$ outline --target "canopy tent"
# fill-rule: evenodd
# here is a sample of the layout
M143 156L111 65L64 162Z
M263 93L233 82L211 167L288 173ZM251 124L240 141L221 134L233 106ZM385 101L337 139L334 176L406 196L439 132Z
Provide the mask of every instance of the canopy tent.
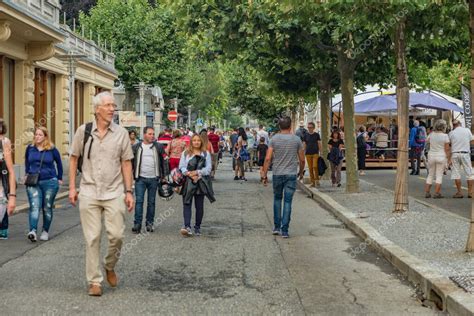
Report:
M414 92L410 92L409 105L412 108L425 108L438 110L463 112L463 109L456 104L451 102L436 95L432 91L420 93ZM381 95L355 103L355 113L387 112L396 111L397 109L397 102L395 93L388 95Z

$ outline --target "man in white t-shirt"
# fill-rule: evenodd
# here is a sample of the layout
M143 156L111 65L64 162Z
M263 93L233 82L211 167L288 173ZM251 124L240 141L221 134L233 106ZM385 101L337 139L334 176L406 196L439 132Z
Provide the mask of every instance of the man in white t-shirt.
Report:
M134 222L132 232L136 234L140 234L143 220L143 213L145 192L147 195L146 232L154 232L155 212L155 203L156 195L160 181L164 181L165 177L169 174L169 169L168 158L162 144L155 141L155 135L153 127L144 127L143 141L135 144L132 148L134 158L132 162L133 166L133 173L135 181L135 194L136 198Z
M264 137L265 139L265 144L268 145L269 143L269 137L268 132L265 131L263 127L263 125L259 125L259 130L257 132L257 137L258 141L261 137Z
M461 189L461 169L465 172L467 178L468 188L468 197L472 198L472 190L474 181L474 177L470 155L470 145L474 138L470 130L466 128L464 128L458 120L453 120L453 130L449 134L451 145L451 156L452 170L451 179L455 180L457 191L453 198L464 198Z

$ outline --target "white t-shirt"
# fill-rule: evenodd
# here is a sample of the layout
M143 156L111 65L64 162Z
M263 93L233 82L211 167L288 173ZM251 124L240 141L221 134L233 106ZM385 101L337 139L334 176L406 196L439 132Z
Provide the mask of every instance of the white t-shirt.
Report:
M446 143L450 143L450 140L447 134L439 132L433 132L429 134L427 138L427 142L429 142L429 154L428 152L429 157L438 157L447 158L446 153L444 148Z
M473 138L471 131L469 129L462 127L458 127L449 133L449 138L451 142L451 151L452 153L463 152L470 153L470 142Z
M154 152L153 154L154 149L152 149L153 144L151 144L147 145L142 143L143 152L142 155L142 161L140 173L140 176L146 178L155 178L156 176L155 171L155 167Z
M268 132L267 132L264 130L261 130L257 131L257 139L255 140L258 144L260 142L260 138L263 137L265 138L265 144L268 145L269 143L269 139Z

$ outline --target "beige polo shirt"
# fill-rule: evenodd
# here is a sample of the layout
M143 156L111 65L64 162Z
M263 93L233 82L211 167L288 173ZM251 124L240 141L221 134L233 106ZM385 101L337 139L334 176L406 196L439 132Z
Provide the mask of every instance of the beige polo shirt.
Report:
M85 147L80 186L80 195L98 200L108 200L116 198L123 194L125 190L120 162L133 159L133 154L127 130L120 126L112 122L102 140L100 139L95 119L92 128L92 135L93 139L92 146L90 153L90 159L86 158L91 144L91 139L90 137ZM85 124L79 127L76 132L73 141L70 152L71 155L79 157L82 153L85 130Z

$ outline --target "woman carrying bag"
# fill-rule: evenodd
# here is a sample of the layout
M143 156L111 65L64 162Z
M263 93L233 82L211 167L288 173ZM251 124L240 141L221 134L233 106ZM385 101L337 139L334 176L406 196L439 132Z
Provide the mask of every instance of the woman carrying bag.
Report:
M5 135L8 131L3 119L0 118L0 172L1 176L0 189L0 239L4 240L8 239L9 216L12 215L16 205L16 180L13 166L11 142Z
M185 182L180 193L183 197L183 209L184 225L180 231L183 236L190 237L193 235L191 228L192 204L193 198L195 204L196 212L194 232L197 237L201 235L200 229L204 212L204 199L205 195L209 199L212 204L215 200L210 175L212 168L212 162L210 153L206 150L206 146L200 135L193 135L189 148L183 152L180 162L179 169L186 178Z
M29 145L26 150L25 157L25 168L27 176L25 182L27 189L28 200L30 205L29 212L29 232L27 236L31 242L37 242L37 228L41 209L43 212L43 228L40 240L45 241L49 240L49 232L53 217L53 207L56 195L62 182L63 170L62 163L59 151L50 142L47 129L44 127L38 127L35 131L33 145Z

